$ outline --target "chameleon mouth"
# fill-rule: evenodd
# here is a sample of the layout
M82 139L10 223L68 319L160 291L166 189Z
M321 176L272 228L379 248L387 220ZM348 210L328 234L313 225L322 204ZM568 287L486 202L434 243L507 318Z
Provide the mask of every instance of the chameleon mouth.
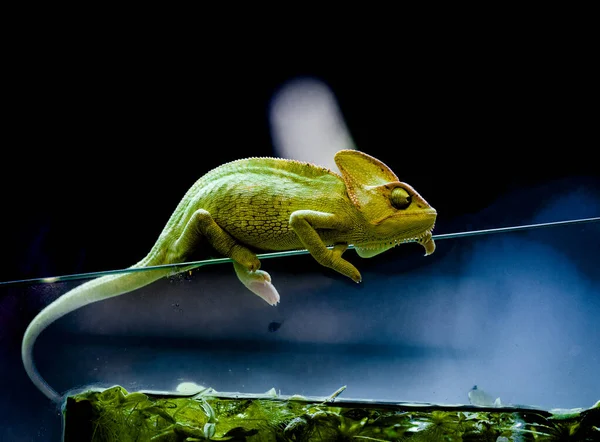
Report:
M385 241L381 241L369 243L370 242L365 243L355 244L355 248L360 257L370 257L402 244L415 242L421 244L425 249L425 256L432 254L435 250L435 242L432 238L432 234L434 226L433 224L429 229L422 231L418 234L411 236L396 238Z
M414 236L404 237L396 239L396 238L384 241L369 243L361 243L355 245L363 248L377 248L388 245L395 246L406 243L417 242L423 244L427 243L431 240L432 236L433 227L419 234Z

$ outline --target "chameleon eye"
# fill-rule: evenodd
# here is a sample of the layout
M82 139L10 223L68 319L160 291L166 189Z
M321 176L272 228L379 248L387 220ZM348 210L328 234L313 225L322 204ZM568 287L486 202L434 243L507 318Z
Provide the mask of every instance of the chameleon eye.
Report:
M391 195L391 202L394 208L401 210L408 208L411 202L411 196L404 188L397 187L392 190Z

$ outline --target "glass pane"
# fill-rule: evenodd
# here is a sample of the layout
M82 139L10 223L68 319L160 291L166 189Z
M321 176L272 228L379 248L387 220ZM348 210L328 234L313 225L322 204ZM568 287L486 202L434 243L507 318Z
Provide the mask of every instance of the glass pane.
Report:
M273 388L280 395L327 396L345 385L344 400L470 404L474 399L480 405L530 406L541 409L590 407L600 399L600 327L600 285L597 262L582 252L587 245L598 246L600 219L596 221L456 237L439 236L435 254L425 257L419 244L406 244L369 259L360 259L352 249L343 255L360 269L364 281L358 284L320 265L307 253L273 254L262 258L262 269L269 272L282 300L274 308L247 290L238 280L228 259L223 259L167 268L169 275L162 277L165 268L147 268L136 273L160 277L155 282L129 293L87 305L58 319L41 334L35 345L34 360L43 378L60 394L92 386L123 386L128 392L145 390L176 391L179 384L191 382L223 392L263 393ZM18 316L34 316L40 309L83 282L119 271L94 274L0 284L0 295ZM17 353L10 353L4 367L22 386L23 397L13 398L53 426L60 419L26 377Z

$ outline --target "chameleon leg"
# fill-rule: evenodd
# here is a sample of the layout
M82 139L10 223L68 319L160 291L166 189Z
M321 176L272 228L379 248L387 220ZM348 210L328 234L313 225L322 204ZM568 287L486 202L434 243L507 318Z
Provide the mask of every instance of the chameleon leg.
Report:
M290 225L304 246L319 264L333 269L357 282L361 282L361 276L359 271L349 262L341 257L343 253L347 248L347 244L336 244L333 250L328 249L320 237L315 229L335 229L344 230L345 226L338 221L337 217L333 214L322 212L307 210L299 210L292 213L290 217Z
M219 254L232 259L245 267L250 271L254 271L260 269L260 262L255 254L247 248L239 243L216 223L208 211L199 208L190 218L179 237L175 242L169 257L168 262L180 262L184 261L191 251L197 247L200 237L204 237L209 243Z
M170 262L178 262L173 260L185 260L185 256L196 246L200 236L204 237L215 250L224 256L231 258L234 262L234 268L239 279L248 289L266 301L270 306L279 303L280 296L271 282L270 276L267 272L260 270L260 262L255 253L239 243L216 223L208 211L199 208L190 218L182 233L175 243Z

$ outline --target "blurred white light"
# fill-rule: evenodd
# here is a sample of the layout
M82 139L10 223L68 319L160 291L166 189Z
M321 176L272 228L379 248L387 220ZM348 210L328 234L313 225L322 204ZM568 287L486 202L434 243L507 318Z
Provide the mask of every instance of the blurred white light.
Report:
M269 115L273 144L277 156L314 163L337 171L333 158L334 154L340 149L356 149L342 116L334 95L328 86L318 79L310 78L299 78L290 81L282 86L274 96L271 102Z

